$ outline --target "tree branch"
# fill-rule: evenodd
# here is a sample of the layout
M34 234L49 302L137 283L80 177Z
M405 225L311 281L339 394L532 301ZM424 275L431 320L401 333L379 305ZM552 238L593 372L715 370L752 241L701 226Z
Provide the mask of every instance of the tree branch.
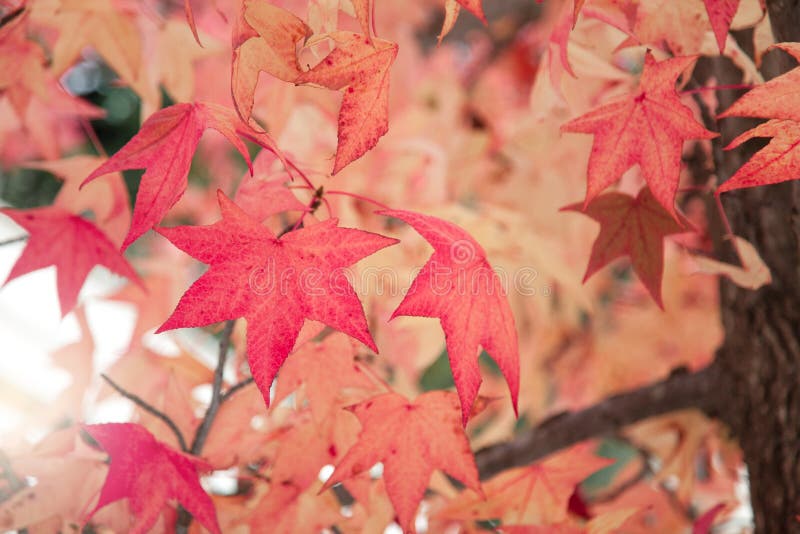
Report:
M247 377L249 378L244 379L237 383L232 386L221 395L221 402L225 402L229 398L236 392L254 382L254 379L251 377Z
M170 417L147 402L140 397L127 391L117 384L109 377L104 374L99 375L115 390L124 397L130 400L135 404L147 412L156 417L165 423L175 435L182 451L187 452L188 450L186 442L182 433L174 421Z
M189 452L194 455L199 455L205 443L219 409L225 397L222 393L224 370L230 346L231 338L236 321L234 318L226 322L221 334L219 344L218 361L215 369L212 387L212 395L211 400L200 425L196 431ZM183 506L178 505L178 518L176 524L176 533L181 534L187 533L193 517Z
M551 453L591 438L615 433L622 427L650 417L689 408L697 408L713 416L717 411L716 394L718 390L716 386L718 371L715 363L693 374L680 367L664 380L642 388L615 395L581 411L557 414L508 442L493 445L478 451L475 456L481 478L486 479L508 468L526 465Z
M212 388L212 397L203 419L200 425L196 431L189 452L195 455L199 455L205 443L212 425L223 400L222 391L224 369L227 359L231 338L236 319L227 321L221 335L219 343L218 363L215 370Z

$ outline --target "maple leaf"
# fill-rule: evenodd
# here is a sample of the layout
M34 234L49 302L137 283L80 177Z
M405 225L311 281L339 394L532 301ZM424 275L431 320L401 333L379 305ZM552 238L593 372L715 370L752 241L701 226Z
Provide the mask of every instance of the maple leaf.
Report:
M231 83L232 96L237 111L243 119L248 118L252 112L255 91L260 71L264 71L284 81L293 82L301 73L296 51L297 44L311 35L311 29L300 19L290 12L266 2L258 2L247 0L244 4L237 27L234 33L234 43Z
M739 189L779 183L800 178L800 123L793 120L773 119L747 131L735 138L725 149L730 150L739 146L752 138L771 137L770 142L743 165L727 180L717 188L716 194Z
M700 272L725 276L738 286L749 289L754 290L772 282L772 276L770 270L751 243L735 234L732 239L740 261L741 265L735 265L704 256L694 256Z
M80 289L87 276L94 266L100 265L141 285L140 281L134 270L107 236L92 223L60 207L49 206L24 210L0 209L2 213L29 232L30 237L22 254L17 260L3 285L14 279L27 273L53 265L56 267L57 286L62 317L75 307Z
M750 90L725 111L717 116L720 118L725 118L734 116L779 119L787 119L800 122L800 95L796 89L800 83L800 68L795 68L782 75L772 79ZM778 48L792 55L796 60L800 61L800 43L778 43L769 48Z
M704 0L705 6L720 52L724 52L728 32L732 21L737 11L740 0Z
M635 15L633 19L633 35L620 46L633 46L643 44L653 45L673 55L678 56L701 53L709 27L708 17L712 25L717 42L722 38L722 45L718 45L719 51L723 50L729 25L724 25L724 19L730 6L723 6L719 0L704 0L705 5L699 0L687 0L679 2L672 0L640 0L629 4L635 4ZM728 4L731 0L720 0Z
M45 59L42 49L39 45L27 39L25 34L26 26L19 24L0 36L0 94L6 96L20 119L24 119L25 111L33 93L46 99L47 74L44 67Z
M678 222L657 202L649 188L644 187L635 198L626 194L615 192L607 193L595 199L585 209L581 203L564 206L561 210L578 211L587 215L601 224L600 232L593 245L591 255L583 281L587 280L596 272L619 257L628 256L633 269L658 305L663 309L663 302L661 296L661 285L663 273L663 238L668 235L685 232L693 229L691 224L683 215L678 215Z
M211 267L186 291L172 314L156 333L177 328L203 326L240 317L247 318L247 355L253 377L269 406L269 389L278 370L292 349L305 319L317 320L345 333L378 352L369 332L360 302L343 270L360 259L398 241L361 230L337 227L337 219L329 219L316 225L290 232L280 238L229 200L222 192L217 192L222 218L211 226L163 228L156 230L178 247Z
M574 0L573 15L573 28L577 22L578 17L585 1L586 0Z
M318 494L322 482L316 481L309 489L298 494L289 499L277 499L270 492L257 504L249 523L252 532L268 532L272 534L317 533L333 531L331 527L349 519L341 513L343 508L336 495L329 493L322 495ZM338 527L336 531L348 531Z
M62 74L79 59L84 48L88 45L92 46L97 52L120 77L129 83L134 83L140 74L142 55L141 37L136 24L134 13L129 10L121 10L110 0L58 0L52 16L42 20L58 29L59 34L52 51L52 71L58 75Z
M595 134L588 167L588 181L584 207L601 192L620 178L625 170L638 163L655 199L677 220L674 202L679 182L682 144L686 139L709 139L719 135L707 130L695 120L691 110L681 103L675 88L676 79L696 62L697 56L673 58L657 62L648 50L638 88L635 93L599 107L563 125L561 131Z
M308 211L307 207L298 200L286 186L287 179L277 179L267 180L246 176L239 184L234 199L237 204L254 218L262 221L275 214L290 210L301 211Z
M332 173L336 174L347 165L360 157L376 145L379 139L388 131L389 73L398 51L398 44L383 40L367 38L360 34L349 32L336 32L328 35L338 46L312 69L299 75L294 82L299 84L312 83L334 90L345 90L338 118L338 144Z
M501 534L614 534L620 532L620 528L637 512L637 508L626 508L622 509L610 511L593 518L583 525L579 526L568 523L530 526L524 525L503 525L500 530Z
M175 102L189 102L194 100L197 83L195 72L196 65L200 60L218 55L224 50L219 42L212 41L205 47L198 47L186 23L177 19L170 19L154 28L146 30L145 50L158 50L158 54L148 55L146 67L135 83L130 87L142 97L142 117L148 116L162 107L163 92Z
M23 484L15 491L8 491L8 484L3 489L3 498L0 504L0 529L4 532L22 531L51 533L74 529L76 523L82 521L84 510L93 503L103 483L106 473L106 467L95 451L87 446L78 436L78 426L63 427L59 429L47 435L35 444L26 443L16 454L6 448L9 442L5 442L2 453L6 476L12 479L17 475L35 478L36 485ZM71 523L74 527L66 527Z
M136 519L131 528L130 533L145 533L152 527L167 501L174 498L203 525L213 533L221 533L212 500L199 484L198 470L208 470L209 466L199 459L176 451L158 441L142 426L130 423L110 423L84 426L84 430L109 454L111 460L107 477L96 506L86 516L87 521L99 509L113 502L127 498Z
M26 163L26 167L50 172L64 181L53 204L64 208L76 214L89 210L94 214L94 220L99 229L103 231L116 246L120 245L128 231L131 217L128 191L121 173L114 173L102 182L95 182L80 190L79 185L88 174L103 162L103 158L87 155L78 155L58 160Z
M193 36L197 44L202 47L203 46L200 39L196 25L195 18L191 2L191 0L184 0L184 10L186 21L189 26Z
M416 277L401 303L391 317L404 316L438 317L445 335L447 350L454 381L462 407L463 425L467 423L482 380L478 362L479 346L483 347L498 364L508 384L513 405L516 413L519 384L519 360L517 334L513 315L498 276L492 269L481 246L464 230L453 224L438 218L400 210L386 210L377 213L402 220L411 226L433 246L434 253Z
M274 173L273 168L278 158L271 152L266 150L260 152L252 162L253 174L246 173L239 184L234 197L234 201L237 205L254 218L262 221L275 214L285 211L308 211L307 207L301 203L287 186L290 176L284 171ZM282 177L266 179L276 174Z
M443 39L453 28L460 12L462 6L474 15L486 26L487 22L482 7L482 0L445 0L445 14L442 28L437 38L440 44Z
M504 524L551 524L565 521L568 517L568 503L577 485L593 473L611 464L613 460L596 456L588 446L582 445L549 457L542 461L525 467L510 469L494 477L483 485L485 496L466 491L450 501L437 515L448 518L470 520L500 518Z
M397 393L386 393L349 407L363 426L356 444L349 449L322 488L326 489L371 468L375 463L384 462L383 476L389 497L398 516L401 527L412 532L414 516L434 469L439 469L459 480L472 490L481 493L477 469L466 434L460 424L458 401L451 392L433 391L419 396L412 402Z
M343 334L335 333L318 342L312 341L304 345L290 355L280 372L275 391L276 404L304 384L312 415L317 423L321 423L331 410L337 408L335 401L341 390L348 388L355 388L365 390L376 390L376 384L365 372L355 358L355 352L351 343Z
M482 382L478 358L478 346L483 347L498 364L508 385L515 412L519 390L519 351L514 317L499 279L486 258L486 252L469 234L454 224L435 217L402 210L385 210L377 213L399 219L410 225L433 246L434 252L412 283L401 303L392 314L392 319L402 315L438 318L444 331L448 354L465 427Z
M243 156L250 166L250 159L245 144L237 135L240 122L232 110L216 104L206 103L183 104L174 105L156 112L143 123L139 132L111 158L96 169L84 180L83 185L107 173L131 169L145 168L136 199L131 227L122 245L123 250L162 219L168 210L180 199L187 187L187 178L194 152L205 129L212 128L223 134Z

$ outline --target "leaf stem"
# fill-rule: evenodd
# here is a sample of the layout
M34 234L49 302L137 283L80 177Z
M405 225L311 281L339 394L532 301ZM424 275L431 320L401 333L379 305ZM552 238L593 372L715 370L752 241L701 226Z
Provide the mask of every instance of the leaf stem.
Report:
M140 397L134 394L129 392L117 384L109 377L105 374L99 375L116 391L122 396L126 398L147 412L156 417L166 424L176 437L182 451L188 452L187 444L182 433L174 421L170 417L147 402Z
M385 210L391 210L392 208L378 201L368 197L354 193L349 192L345 191L333 190L327 190L326 192L327 194L340 195L347 196L370 203L379 207Z
M254 383L254 379L252 377L248 377L233 385L223 393L221 395L221 402L224 402L230 398L234 394L238 391L251 384Z
M28 239L29 235L23 235L25 236L21 236L13 238L12 238L2 241L0 241L0 247L11 244L24 241Z
M729 90L747 90L751 89L756 86L752 84L732 84L728 85L702 86L695 87L690 89L685 89L679 92L685 95L698 93L706 91Z
M286 158L286 161L291 169L297 173L305 184L309 186L312 190L316 189L313 184L304 172L290 159Z
M81 125L88 137L97 153L104 158L108 159L108 155L94 129L89 121L86 117L81 116L80 121Z
M721 202L721 195L715 193L714 198L717 209L722 223L727 234L722 238L730 240L732 246L736 253L741 265L743 268L746 264L737 241L729 220Z

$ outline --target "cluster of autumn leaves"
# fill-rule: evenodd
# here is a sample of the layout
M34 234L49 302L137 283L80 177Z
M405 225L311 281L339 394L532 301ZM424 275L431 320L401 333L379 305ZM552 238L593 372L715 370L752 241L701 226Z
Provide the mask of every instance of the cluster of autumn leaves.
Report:
M246 361L263 403L270 405L270 392L278 372L276 403L304 384L313 422L319 425L342 424L332 399L346 387L373 393L349 408L361 425L357 440L340 450L334 441L313 454L335 463L335 470L322 486L315 482L318 469L300 470L298 455L313 425L296 425L283 439L273 462L275 502L302 508L301 493L314 486L319 492L341 482L358 501L372 503L372 491L385 491L402 528L413 531L414 519L434 470L441 470L469 487L441 513L442 522L467 510L476 518L503 517L509 498L495 497L522 480L534 487L537 476L551 476L539 466L508 472L482 489L464 426L480 408L478 393L482 380L476 354L482 347L500 367L516 411L520 379L517 329L509 302L495 273L479 292L436 291L444 281L452 287L491 271L484 249L469 233L449 221L409 210L383 209L377 214L415 229L434 249L392 315L439 318L457 393L430 392L409 401L352 357L357 352L342 334L323 333L323 324L378 352L361 303L344 269L397 241L374 232L339 227L337 218L312 221L325 190L316 189L304 170L253 117L260 72L292 84L318 86L343 93L337 116L337 143L331 175L338 173L370 151L389 130L390 73L400 47L374 35L372 2L355 0L350 7L360 30L314 33L308 24L290 11L263 1L244 0L232 22L231 106L194 99L163 108L151 89L160 83L177 95L182 89L163 67L150 74L139 68L139 47L119 47L120 39L136 44L139 38L126 9L104 2L46 2L12 3L0 32L0 87L18 121L49 151L42 110L62 106L70 118L98 118L98 110L64 91L57 80L89 44L154 111L128 143L107 160L86 157L73 165L30 164L66 178L53 206L26 210L0 209L31 236L6 281L54 264L62 315L75 308L84 279L97 264L138 283L140 278L121 253L152 228L209 269L188 288L169 317L158 319L158 332L246 318ZM682 101L675 84L693 67L698 55L680 55L660 60L647 50L638 86L563 124L562 131L593 134L585 201L562 209L584 213L602 224L583 280L625 255L654 300L662 307L663 237L693 229L676 206L684 141L715 137ZM146 531L158 522L166 502L174 498L208 530L220 532L214 502L201 486L197 474L215 465L174 449L136 423L83 426L112 460L98 501L84 519L122 498L129 499L134 531ZM792 90L799 71L795 70L751 91L722 115L771 118L730 143L731 149L753 137L772 137L773 141L718 189L717 193L796 178L798 170L793 156L800 137ZM186 192L192 160L205 130L217 130L251 167L233 199L218 191L219 220L207 226L158 227ZM656 4L599 0L564 7L548 45L560 50L561 69L573 73L566 53L569 31L581 12L625 31L633 45L649 34L658 44L664 41L644 14ZM567 506L577 483L606 464L582 448L569 453L555 486L540 502L549 502L524 516L534 523L567 525ZM739 1L685 0L680 9L705 8L721 52ZM283 167L288 178L316 193L304 204L286 187L286 179L266 181L251 177L268 160ZM441 38L452 29L461 6L484 20L480 1L447 0ZM637 195L605 191L637 164L646 184ZM609 532L628 520L636 510L617 510L578 531ZM120 171L144 169L131 215ZM42 47L31 38L42 27L58 28L48 63ZM279 235L264 224L265 219L291 211L301 214ZM374 490L364 473L382 461L384 489ZM261 510L256 525L285 521L276 510ZM196 41L202 42L190 0L185 10ZM265 150L252 163L245 141L255 143ZM800 46L785 42L778 46L800 59ZM284 287L258 277L271 274L289 281ZM454 247L467 244L471 254L465 259L454 254ZM302 273L320 273L310 287ZM320 322L319 328L303 331L305 321ZM672 43L672 51L686 51L688 43ZM551 53L551 78L560 61ZM168 41L172 26L164 25L163 43ZM94 212L94 222L80 216L87 210Z

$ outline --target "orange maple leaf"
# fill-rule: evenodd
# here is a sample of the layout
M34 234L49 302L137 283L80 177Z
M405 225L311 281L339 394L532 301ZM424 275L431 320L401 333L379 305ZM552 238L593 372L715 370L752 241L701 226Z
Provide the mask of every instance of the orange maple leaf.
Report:
M663 272L663 238L667 235L684 232L692 228L692 224L679 213L677 221L656 201L649 188L644 187L635 198L623 193L613 192L602 195L593 201L584 209L582 204L578 203L566 206L560 209L582 212L599 222L601 226L600 233L594 243L588 266L584 278L584 282L600 269L619 257L626 256L630 257L633 268L658 305L663 308L661 293L661 284Z
M380 138L388 131L389 82L390 68L397 55L398 45L388 41L368 38L360 34L342 31L328 35L338 46L313 68L297 77L295 83L311 83L335 90L344 90L344 96L338 116L338 145L333 170L333 175L375 146Z
M658 62L648 50L637 92L599 107L563 125L562 131L595 134L589 162L587 190L584 207L603 190L620 179L624 171L636 164L641 165L642 172L656 200L677 220L674 202L679 182L682 145L685 140L694 138L709 139L719 135L707 130L695 120L691 110L682 104L675 90L675 83L678 77L695 63L697 56L673 58Z
M786 119L800 121L800 94L797 89L800 79L800 67L797 67L771 80L752 89L739 99L724 112L718 115L719 119L735 116L780 119ZM785 51L800 62L800 43L780 43L772 46Z
M383 462L386 490L398 516L400 524L406 531L412 531L415 512L423 496L431 475L436 468L442 470L476 492L481 493L477 469L467 437L461 425L459 403L454 393L434 391L420 395L413 403L397 393L386 393L350 407L361 423L362 429L357 442L337 465L334 472L324 485L326 489L371 468L376 463Z
M718 187L715 194L720 194L732 190L779 183L800 178L800 122L790 120L774 119L750 129L737 137L725 148L729 150L737 147L752 138L771 137L769 144L760 150L749 160L737 170L735 174Z

